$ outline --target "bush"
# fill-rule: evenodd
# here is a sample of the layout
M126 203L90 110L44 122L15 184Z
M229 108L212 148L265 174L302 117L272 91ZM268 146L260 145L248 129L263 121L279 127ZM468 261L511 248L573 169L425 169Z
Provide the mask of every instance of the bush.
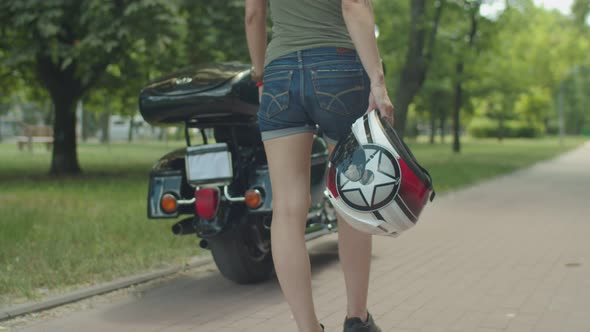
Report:
M508 137L534 138L542 136L544 133L544 128L542 124L534 123L528 123L521 121L514 120L510 121L507 121L505 126L507 130L505 136Z
M497 121L494 121L488 118L482 117L477 117L472 119L470 123L467 127L467 132L472 136L477 138L494 137L498 137L498 125Z
M544 133L544 128L542 124L533 123L532 124L517 120L508 120L504 122L503 134L502 136L506 138L534 138L542 136ZM479 138L500 137L500 132L499 123L497 120L493 120L489 118L477 117L472 120L467 128L468 133L474 137Z
M546 128L546 134L549 135L555 135L559 134L559 124L557 119L549 119L551 120L547 121Z

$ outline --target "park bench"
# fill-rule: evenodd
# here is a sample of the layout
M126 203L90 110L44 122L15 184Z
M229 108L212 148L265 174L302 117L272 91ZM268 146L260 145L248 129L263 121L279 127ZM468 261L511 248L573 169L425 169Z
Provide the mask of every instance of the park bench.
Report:
M23 136L17 136L16 140L18 148L21 152L26 145L29 151L33 151L33 143L41 143L46 145L47 150L51 149L54 141L53 134L53 129L48 126L39 126L23 125Z

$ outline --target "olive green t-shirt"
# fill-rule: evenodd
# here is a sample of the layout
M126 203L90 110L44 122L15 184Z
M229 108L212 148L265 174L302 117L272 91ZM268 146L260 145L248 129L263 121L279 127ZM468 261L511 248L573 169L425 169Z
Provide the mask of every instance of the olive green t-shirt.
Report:
M265 59L265 65L279 57L296 51L321 47L341 47L355 49L348 32L342 15L341 0L270 0L270 10L272 22L272 38L267 48Z

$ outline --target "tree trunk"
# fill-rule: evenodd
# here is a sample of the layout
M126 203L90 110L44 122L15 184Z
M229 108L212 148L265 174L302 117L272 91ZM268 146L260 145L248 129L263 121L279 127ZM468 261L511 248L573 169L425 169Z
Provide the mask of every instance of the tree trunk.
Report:
M464 65L461 61L456 64L456 80L454 90L454 97L453 120L453 148L452 148L455 153L459 153L461 149L460 138L460 112L462 105L462 96L463 92L462 85L462 77L464 69Z
M499 117L498 137L498 139L501 143L505 135L504 134L504 115L501 113Z
M75 77L75 63L63 69L60 63L55 63L50 57L43 55L39 55L36 60L36 68L37 74L40 80L49 93L54 107L54 114L55 118L53 127L54 139L51 165L49 173L53 175L75 175L81 173L77 156L76 127L76 106L82 95L83 88L81 82Z
M77 156L76 129L76 105L78 100L74 95L60 97L51 96L55 106L54 137L54 141L50 174L55 175L73 175L81 173Z
M167 142L168 138L167 137L167 131L168 127L159 127L158 130L159 128L158 136L158 140L162 142Z
M426 10L426 0L411 0L411 19L410 28L409 45L404 67L402 68L398 88L396 92L394 101L395 105L395 127L398 134L403 138L405 131L407 112L408 108L414 97L419 91L425 80L429 62L431 61L444 1L436 1L437 6L432 27L430 33L428 49L425 49L427 24L425 24Z
M434 144L435 143L436 125L436 113L434 108L432 108L430 114L430 136L429 140L430 144Z
M446 115L447 114L441 113L441 115L439 119L440 137L440 143L443 144L444 144L445 139Z
M134 123L133 116L131 116L129 120L128 140L129 143L133 141L133 137Z
M410 84L409 77L406 84L400 86L396 92L395 99L395 119L394 126L399 136L403 138L405 134L406 121L407 113L408 108L419 88L411 87ZM404 76L402 73L402 79L400 79L400 82L404 80Z
M80 119L81 123L81 137L83 142L87 142L89 135L90 137L88 122L89 124L89 116L88 112L84 109L82 101L80 101L78 106L80 110L81 115Z
M456 66L455 98L455 103L453 113L453 150L455 153L459 153L461 149L460 138L460 112L462 107L463 97L463 89L462 85L464 70L464 64L463 55L461 54ZM475 5L471 9L470 15L471 23L468 39L468 48L470 49L474 46L475 38L477 32L478 22L477 20L482 0L476 0Z
M101 135L100 142L104 144L106 144L110 143L110 114L107 110L107 112L102 113L100 121L101 125Z

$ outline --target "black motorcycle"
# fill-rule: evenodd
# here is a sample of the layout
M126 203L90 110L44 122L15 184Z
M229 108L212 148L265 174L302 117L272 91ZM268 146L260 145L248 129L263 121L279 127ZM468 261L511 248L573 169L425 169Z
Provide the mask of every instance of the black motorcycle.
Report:
M250 70L248 65L236 63L216 63L188 68L153 81L141 91L139 101L141 114L149 124L158 125L184 124L187 147L170 152L157 161L150 174L148 198L148 217L153 219L176 218L182 215L189 216L171 226L175 235L196 234L200 240L200 246L211 250L213 258L223 276L238 283L253 283L268 279L273 271L270 241L270 229L272 213L272 191L266 157L256 122L256 114L258 107L258 88L250 79ZM311 207L308 214L306 236L307 240L336 231L336 218L325 192L325 175L329 155L326 143L319 131L314 138L311 157Z

